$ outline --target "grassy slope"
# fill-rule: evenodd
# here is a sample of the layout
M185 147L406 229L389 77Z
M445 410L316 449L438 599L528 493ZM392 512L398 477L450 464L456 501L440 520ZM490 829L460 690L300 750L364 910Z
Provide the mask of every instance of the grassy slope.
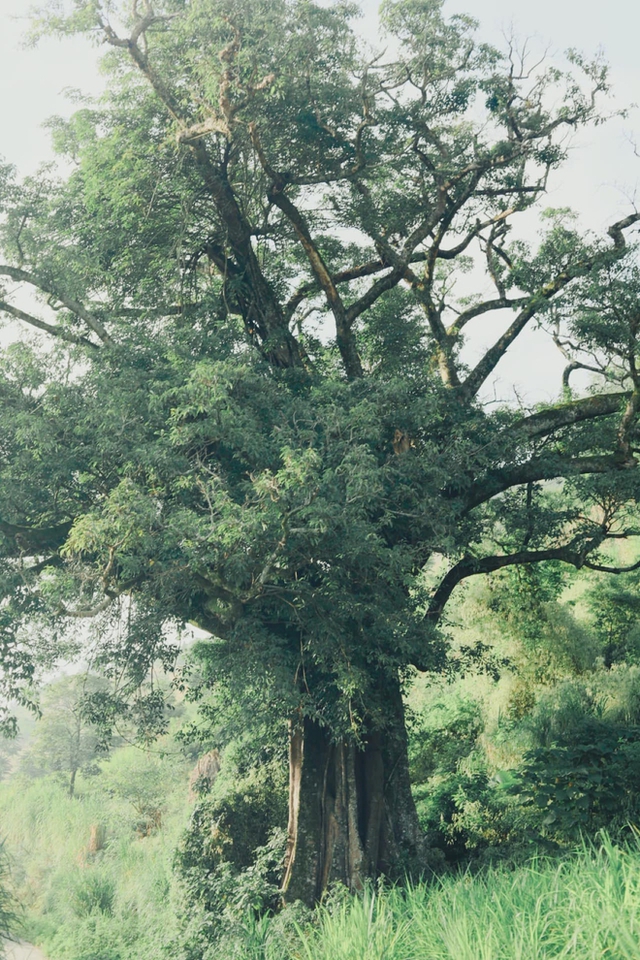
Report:
M535 860L517 869L499 867L402 890L369 891L361 898L343 897L321 911L311 923L293 910L273 919L253 920L248 916L225 945L218 945L206 958L220 960L543 960L562 957L577 960L636 960L640 955L640 848L623 850L606 841L599 850L585 849L560 861ZM142 960L181 956L172 892L171 852L185 812L167 812L165 826L152 837L140 838L133 833L124 808L116 802L106 815L111 839L104 851L94 855L87 854L87 841L97 816L105 823L105 806L86 796L80 801L70 801L55 784L40 781L19 792L18 784L4 785L0 797L0 817L16 853L21 853L23 890L29 894L29 920L25 934L43 946L52 960Z
M156 759L165 776L166 791L162 801L162 825L148 836L140 835L140 816L129 800L119 796L117 789L133 766L150 760L133 748L118 749L101 776L81 781L78 796L70 800L64 786L51 777L29 782L19 777L0 784L0 827L13 862L13 873L24 912L23 937L41 946L53 960L155 960L168 950L176 933L176 913L171 902L173 893L172 858L176 843L190 813L187 797L188 772L183 762Z

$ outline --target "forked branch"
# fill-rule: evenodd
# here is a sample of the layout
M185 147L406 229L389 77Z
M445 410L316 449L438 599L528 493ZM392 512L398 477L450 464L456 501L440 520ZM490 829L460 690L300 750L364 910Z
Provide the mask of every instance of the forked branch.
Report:
M599 262L603 262L603 254L599 252L590 257L579 261L559 273L536 293L529 300L506 331L486 352L479 362L462 384L463 394L468 399L475 397L500 360L535 315L551 300L574 280L589 273ZM613 241L614 253L621 255L627 249L623 231L640 219L640 213L634 213L612 225L608 231Z

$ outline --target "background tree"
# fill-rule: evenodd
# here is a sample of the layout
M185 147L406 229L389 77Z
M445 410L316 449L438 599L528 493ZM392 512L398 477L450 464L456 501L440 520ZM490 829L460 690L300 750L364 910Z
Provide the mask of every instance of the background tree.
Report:
M134 690L156 660L173 663L169 626L191 620L210 633L217 677L261 691L271 710L290 722L290 807L284 895L313 902L332 879L358 888L366 876L402 871L421 858L422 841L409 781L401 686L412 668L438 670L446 652L437 624L456 585L471 576L550 560L607 570L603 544L632 534L636 460L638 268L625 237L637 213L610 226L608 238L582 237L565 211L549 213L536 249L511 232L513 223L542 199L548 178L564 157L567 132L598 119L596 100L607 89L606 68L573 55L566 71L527 64L515 49L502 55L476 41L470 17L445 18L434 0L388 0L381 12L392 56L363 52L352 27L353 7L284 0L170 0L113 4L78 1L67 15L58 4L42 12L36 30L84 32L112 48L105 61L112 80L104 103L83 105L69 122L52 121L55 143L74 166L62 181L49 173L17 183L3 170L3 312L48 336L47 342L8 348L3 354L0 488L4 641L9 692L16 693L43 639L80 617L98 618L100 643L95 662ZM477 398L511 343L532 323L548 326L572 368L597 368L603 391L529 413L485 407ZM459 360L463 338L496 312L504 318L504 331L471 369ZM42 312L11 295L17 284L37 293ZM439 579L430 585L424 569L433 556L444 558ZM564 477L563 494L541 498L542 483ZM25 621L43 627L33 641L21 631Z
M21 762L22 769L32 774L55 772L63 774L67 780L69 796L73 796L78 772L90 770L95 763L102 744L100 733L92 723L87 712L87 697L104 687L98 679L81 675L60 678L46 687L41 700L42 715L33 731L33 735Z
M602 647L602 656L605 667L609 668L619 662L638 663L639 648L638 623L640 619L640 599L638 595L637 574L627 573L611 582L604 579L592 586L588 593L587 599L595 630Z
M141 836L148 836L161 825L169 779L166 764L163 766L160 758L149 753L138 750L135 754L119 759L117 763L104 768L102 775L103 788L109 793L127 802L136 813L136 829Z

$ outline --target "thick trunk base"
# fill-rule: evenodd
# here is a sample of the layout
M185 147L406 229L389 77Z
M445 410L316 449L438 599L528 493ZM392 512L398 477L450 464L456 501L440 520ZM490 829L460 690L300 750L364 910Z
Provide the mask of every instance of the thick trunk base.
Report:
M410 788L405 727L401 696L398 689L394 695L395 722L383 731L370 734L360 750L351 742L331 742L326 729L308 719L292 731L290 742L290 778L289 827L283 893L285 901L301 900L310 906L316 904L330 883L341 882L354 891L362 888L365 881L383 874L393 877L420 866L423 853L423 840Z

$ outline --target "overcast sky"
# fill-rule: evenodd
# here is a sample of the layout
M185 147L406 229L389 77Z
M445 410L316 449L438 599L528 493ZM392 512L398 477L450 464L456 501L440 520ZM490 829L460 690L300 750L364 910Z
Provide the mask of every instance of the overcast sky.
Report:
M65 88L78 88L89 94L98 94L103 83L96 66L99 51L84 40L44 40L37 49L24 49L21 44L28 4L20 0L0 0L0 156L15 164L21 173L30 173L51 156L43 120L54 114L69 114L73 108L64 97ZM481 37L498 45L504 45L504 34L515 32L520 38L529 37L553 56L572 46L591 54L601 47L610 64L616 107L629 106L640 99L640 58L637 51L640 34L640 3L636 0L540 0L520 6L506 0L447 0L444 11L469 13L481 22ZM572 159L564 172L551 183L548 205L576 207L582 213L585 224L600 230L630 209L640 182L640 160L634 155L633 140L640 141L640 111L632 107L627 120L616 119L601 128L580 133L574 141ZM507 363L503 364L497 393L531 364L531 351L537 343L533 332L512 351ZM556 391L562 361L550 356L543 380L537 380L540 398ZM363 28L370 36L374 29L377 0L364 0Z

